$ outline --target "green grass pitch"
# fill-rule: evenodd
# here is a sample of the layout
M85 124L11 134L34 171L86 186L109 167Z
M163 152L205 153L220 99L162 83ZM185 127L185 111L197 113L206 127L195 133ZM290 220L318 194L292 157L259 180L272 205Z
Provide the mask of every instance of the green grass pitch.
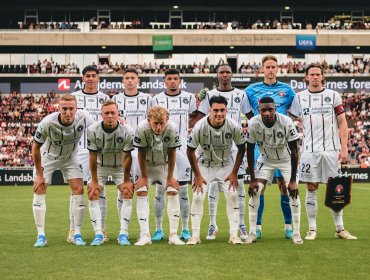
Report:
M202 225L202 244L194 247L168 245L168 239L149 246L140 247L132 246L124 247L117 244L116 240L119 229L119 225L116 204L116 191L114 186L108 186L108 207L107 230L110 241L99 247L77 247L66 242L69 225L69 191L67 186L50 186L47 195L46 233L49 245L45 248L32 248L37 235L32 212L32 187L0 187L1 203L0 279L186 279L344 279L370 279L370 240L369 220L370 206L369 202L370 186L365 184L353 184L352 197L352 204L345 209L344 218L346 228L360 239L352 241L334 239L334 224L328 208L323 205L324 185L319 190L318 238L314 241L307 241L301 246L294 245L283 237L283 222L277 185L273 185L266 190L262 239L255 244L237 246L228 244L228 230L224 197L221 194L217 222L220 230L215 241L205 240L209 219L206 205ZM300 184L302 209L301 233L303 238L307 229L307 221L304 203L305 194L304 186ZM94 236L87 209L82 233L86 241L90 242ZM134 206L130 232L131 241L135 241L140 233ZM150 226L153 234L155 225L152 207L154 187L150 194L151 209ZM164 230L168 234L168 221L165 213Z

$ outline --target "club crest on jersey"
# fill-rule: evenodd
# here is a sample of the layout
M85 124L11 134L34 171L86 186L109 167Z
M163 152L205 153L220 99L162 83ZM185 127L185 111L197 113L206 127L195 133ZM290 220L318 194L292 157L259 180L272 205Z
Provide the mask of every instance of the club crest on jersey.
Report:
M102 98L100 98L99 101L100 104L103 104L105 100Z
M324 98L324 101L327 102L331 102L331 98L328 96Z
M277 137L279 138L283 138L283 134L284 136L283 132L279 131L277 133Z
M83 130L83 125L81 125L77 127L77 131L79 132Z
M117 140L116 138L117 143L123 143L123 138L121 137L117 137Z
M284 91L281 91L277 94L281 97L283 97L285 95Z
M141 139L139 137L135 137L134 140L134 142L139 143L141 143Z
M163 139L164 142L169 142L170 141L170 137L169 136L165 136Z
M185 104L189 104L189 99L187 98L185 98L181 101Z
M61 141L54 141L54 143L53 141L54 145L59 146L61 145Z
M232 134L230 133L226 133L225 136L226 139L231 139L232 138Z
M235 97L234 100L235 103L240 103L241 101L242 100L238 97Z
M335 192L336 194L340 194L343 193L344 187L343 186L339 184L339 186L338 184L335 188Z
M145 105L146 105L146 100L142 99L140 100L140 104Z
M211 150L210 149L210 145L208 144L204 144L202 148L207 151Z

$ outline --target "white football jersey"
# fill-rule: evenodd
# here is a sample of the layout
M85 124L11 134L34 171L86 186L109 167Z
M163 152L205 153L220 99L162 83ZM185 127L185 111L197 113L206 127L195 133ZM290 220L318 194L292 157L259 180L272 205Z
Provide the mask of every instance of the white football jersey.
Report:
M205 98L201 101L199 106L198 111L206 115L208 115L210 108L209 102L210 98L216 95L220 95L226 98L228 103L227 107L228 111L228 117L234 120L241 126L241 114L246 114L252 111L248 98L244 91L234 88L229 91L221 91L216 88L207 92Z
M342 100L340 94L337 92L329 89L325 89L320 92L314 93L311 92L307 89L296 94L291 107L289 110L290 114L297 117L301 116L303 123L303 134L302 151L315 152L340 150L341 147L340 142L339 132L337 118L336 116L344 112L342 105Z
M111 132L106 131L103 127L103 122L96 122L88 128L88 137L87 141L88 145L88 149L91 151L96 151L98 155L97 160L99 166L104 167L113 167L122 166L123 157L123 153L132 151L134 149L133 142L134 132L130 126L126 124L119 124L115 130Z
M152 97L148 94L143 93L139 91L136 95L132 96L125 95L125 92L118 95L113 96L112 100L117 103L121 118L124 117L126 122L135 130L139 123L147 118L147 110L151 107L152 101Z
M41 155L52 160L70 158L74 156L77 152L78 143L87 130L87 129L94 121L92 116L87 112L83 110L76 111L74 122L68 126L63 125L60 120L60 113L58 112L53 113L45 117L38 125L34 136L34 140L42 145L41 150Z
M168 160L168 149L173 148L181 147L181 143L179 135L177 129L176 125L173 121L169 120L167 127L164 132L160 135L155 135L152 130L147 120L145 120L140 123L136 129L135 134L134 143L134 147L147 149L146 157L149 162L153 164L166 164Z
M248 123L247 140L250 143L258 145L260 155L268 159L281 160L290 158L290 149L287 143L299 139L299 135L293 122L289 117L276 112L276 120L274 125L269 128L265 126L262 120L262 116L260 114L250 119Z
M196 149L200 146L201 152L198 161L201 165L209 167L224 166L233 164L235 160L232 156L232 149L233 145L243 145L246 141L243 135L240 125L235 121L227 117L221 128L215 128L210 125L208 117L205 117L196 123L196 124L193 128L192 132L188 139L188 147Z
M189 115L197 110L195 96L191 93L183 91L181 90L179 94L172 96L165 93L167 92L163 92L153 97L153 106L157 105L161 106L165 108L169 111L169 118L176 123L181 140L182 148L186 148L186 140L188 136L189 122Z
M93 117L95 121L101 121L102 119L100 112L101 114L101 107L103 103L107 100L109 100L109 96L101 92L97 92L93 94L84 93L83 90L81 90L71 93L71 94L75 96L77 100L77 106L79 110L84 110L90 113ZM83 150L87 149L87 131L85 131L85 133L81 138L81 140L79 144L79 150Z

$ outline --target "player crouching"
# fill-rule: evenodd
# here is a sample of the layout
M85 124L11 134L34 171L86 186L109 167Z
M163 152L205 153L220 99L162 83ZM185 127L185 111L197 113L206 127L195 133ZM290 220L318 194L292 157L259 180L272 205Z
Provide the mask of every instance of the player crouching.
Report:
M200 236L200 227L203 214L203 203L208 189L211 184L216 184L219 190L224 192L226 200L226 210L230 228L229 231L230 234L229 243L236 244L242 244L242 240L238 237L239 215L239 211L237 193L238 181L237 174L245 152L245 139L238 123L231 119L226 117L227 113L227 101L225 97L221 96L212 96L209 101L210 105L209 116L200 120L194 127L188 141L187 155L194 173L193 192L193 199L191 209L191 216L193 236L187 243L187 245L196 245L201 243ZM234 143L237 147L238 151L235 160L232 156L232 148ZM202 150L201 156L196 160L195 151L199 146ZM225 182L230 181L229 185Z
M301 207L296 177L298 161L298 149L297 144L299 136L292 120L286 116L276 112L274 100L270 97L262 97L259 102L259 109L260 115L255 116L248 122L247 143L247 157L251 180L248 193L250 197L249 202L249 213L250 233L246 241L247 245L256 242L256 224L261 192L264 190L268 181L272 181L275 169L279 169L284 178L285 182L289 182L288 187L290 207L292 212L293 230L293 235L292 240L294 244L304 244L300 234L300 219ZM255 166L254 159L254 155L255 143L257 143L260 153Z
M130 178L130 171L132 163L131 151L133 150L133 132L130 126L118 123L118 109L117 104L113 101L109 100L104 102L101 109L101 113L103 121L95 123L88 128L88 136L87 140L90 157L90 164L91 180L88 184L89 210L91 220L95 233L95 237L91 244L93 246L98 246L104 244L104 236L102 231L101 216L101 211L99 205L99 197L100 193L105 186L109 176L112 176L114 182L121 193L123 199L123 203L120 212L120 231L117 242L121 245L130 245L128 237L128 228L131 217L132 209L133 184Z

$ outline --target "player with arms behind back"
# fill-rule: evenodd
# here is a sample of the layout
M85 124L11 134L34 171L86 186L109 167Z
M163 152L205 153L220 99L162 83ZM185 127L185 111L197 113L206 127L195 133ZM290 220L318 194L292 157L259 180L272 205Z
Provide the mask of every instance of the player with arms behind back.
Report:
M313 63L308 66L305 71L305 80L308 85L308 89L301 91L295 97L289 112L294 117L301 117L303 124L303 135L302 152L300 162L300 180L307 183L306 202L306 206L309 228L305 240L314 240L317 236L317 229L316 220L318 211L317 196L318 187L320 182L326 183L329 177L338 177L341 163L346 163L348 159L348 152L347 148L348 140L348 128L341 97L339 93L324 87L325 81L322 65ZM335 237L345 239L358 239L344 229L343 214L343 209L337 212L330 209L336 228Z

